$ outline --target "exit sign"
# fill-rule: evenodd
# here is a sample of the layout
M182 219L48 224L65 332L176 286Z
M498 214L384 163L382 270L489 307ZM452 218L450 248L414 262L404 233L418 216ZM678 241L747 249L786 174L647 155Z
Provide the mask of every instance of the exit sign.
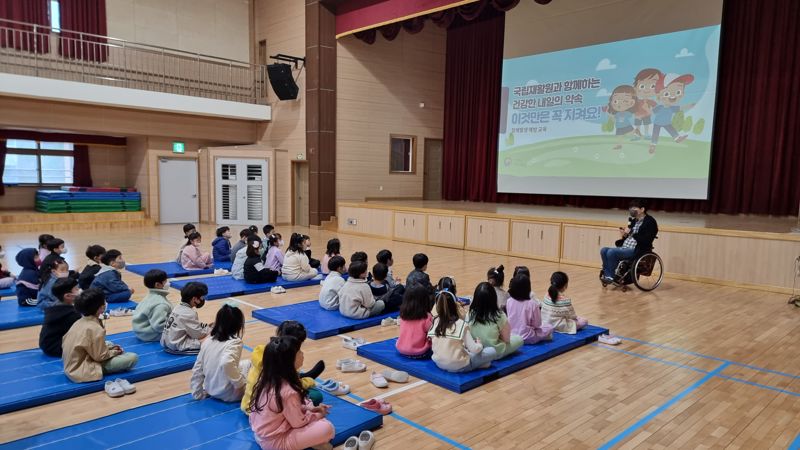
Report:
M182 154L185 153L185 144L184 142L174 141L172 144L172 149L173 153L178 153Z

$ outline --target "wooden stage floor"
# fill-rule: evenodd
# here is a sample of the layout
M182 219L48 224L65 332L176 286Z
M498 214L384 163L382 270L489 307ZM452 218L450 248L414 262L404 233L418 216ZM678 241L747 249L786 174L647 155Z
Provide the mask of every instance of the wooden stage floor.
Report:
M429 274L434 281L445 274L456 276L459 293L470 294L492 265L527 265L532 269L534 292L543 296L552 271L563 270L570 275L569 293L579 314L625 338L620 346L587 345L459 395L414 378L408 385L395 385L381 390L369 383L369 374L384 367L367 360L367 373L342 374L333 367L336 359L355 356L353 352L342 347L337 336L304 343L306 366L322 358L327 365L323 378L333 377L350 385L355 394L366 399L380 394L393 404L395 415L385 417L384 427L376 431L376 449L544 449L634 448L641 449L690 448L786 449L800 434L800 309L786 304L788 295L669 279L653 293L601 289L596 269L521 258L335 233L328 231L280 226L277 230L287 237L293 230L311 235L314 255L321 255L329 238L339 237L343 255L366 250L372 264L378 250L388 248L394 252L395 272L402 277L411 270L411 255L423 251L430 257ZM0 443L189 393L190 370L139 383L137 393L117 399L98 393L3 415L0 428ZM179 224L115 230L107 232L69 230L55 233L67 241L69 266L81 269L85 246L95 243L121 250L128 264L172 260L183 236ZM254 309L317 299L320 287L304 287L279 295L266 293L236 298L247 318ZM0 332L0 353L37 347L39 326ZM8 251L4 262L14 271L13 256L18 248L35 244L36 233L7 233L0 230L0 244ZM252 347L266 342L276 328L258 321L246 324L245 345ZM373 342L397 336L398 327L376 327L349 333ZM122 278L136 289L135 301L146 295L141 277L125 272ZM109 334L130 330L129 318L111 318L107 324ZM210 301L198 312L202 321L211 322L222 301ZM200 225L204 247L209 248L215 226ZM180 294L174 290L169 299L176 303ZM608 217L623 219L621 212Z

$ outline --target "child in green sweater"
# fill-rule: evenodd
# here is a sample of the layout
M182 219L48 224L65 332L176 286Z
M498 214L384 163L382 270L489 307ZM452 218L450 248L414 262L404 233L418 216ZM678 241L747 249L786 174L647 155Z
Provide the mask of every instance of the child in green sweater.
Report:
M164 327L173 307L167 298L169 291L169 282L167 278L167 274L163 271L158 269L148 270L144 277L144 284L150 291L137 306L132 317L132 325L133 331L140 340L148 342L159 341L161 337Z

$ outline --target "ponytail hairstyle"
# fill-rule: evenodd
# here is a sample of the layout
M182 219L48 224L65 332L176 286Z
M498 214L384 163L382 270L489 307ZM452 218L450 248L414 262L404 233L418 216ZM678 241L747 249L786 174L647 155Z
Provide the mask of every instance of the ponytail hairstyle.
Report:
M270 397L274 397L277 410L272 412L279 413L283 412L283 400L280 394L281 389L284 383L288 384L291 388L299 394L301 404L305 402L307 394L301 383L295 364L295 360L301 345L298 339L292 336L271 336L263 354L262 369L254 386L248 410L252 412L260 412L269 405Z
M493 267L488 270L487 275L487 281L491 283L495 287L501 288L504 283L504 266L500 264L497 268Z
M457 288L456 283L454 277L450 276L446 276L439 279L436 288L437 293L442 292L448 292L454 296L458 295L457 294Z
M52 275L52 271L57 269L62 264L67 264L65 260L57 254L51 253L43 260L41 265L39 269L39 280L42 285L48 281Z
M192 245L192 241L196 239L200 239L201 238L201 234L200 233L196 231L191 231L187 237L187 243L186 245L188 246Z
M447 329L454 325L460 318L458 314L458 309L456 303L456 296L452 292L446 291L441 291L437 294L435 306L437 315L435 331L434 332L436 337L443 337L446 335Z
M280 239L279 235L275 234L270 234L267 239L268 247L277 246L279 245Z
M229 304L223 304L216 314L215 322L210 334L212 338L218 341L223 342L237 337L241 338L244 331L244 316L241 310L236 306Z
M292 251L302 253L304 252L303 244L304 238L303 240L303 235L296 233L292 233L287 251Z
M340 240L336 238L328 240L327 245L326 254L330 257L340 254Z
M568 276L566 273L559 271L555 271L551 276L550 280L551 284L548 290L548 294L551 300L555 303L558 299L561 292L567 287L569 280Z
M259 249L261 245L262 241L260 237L256 234L251 234L247 239L246 256L251 257L260 256L260 252Z

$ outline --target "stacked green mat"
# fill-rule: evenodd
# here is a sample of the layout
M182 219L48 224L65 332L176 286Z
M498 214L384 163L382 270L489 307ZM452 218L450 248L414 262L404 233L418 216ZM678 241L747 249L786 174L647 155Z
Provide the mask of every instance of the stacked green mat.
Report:
M37 211L48 213L95 212L141 211L141 196L139 192L73 192L58 190L38 190L36 196L35 207Z

